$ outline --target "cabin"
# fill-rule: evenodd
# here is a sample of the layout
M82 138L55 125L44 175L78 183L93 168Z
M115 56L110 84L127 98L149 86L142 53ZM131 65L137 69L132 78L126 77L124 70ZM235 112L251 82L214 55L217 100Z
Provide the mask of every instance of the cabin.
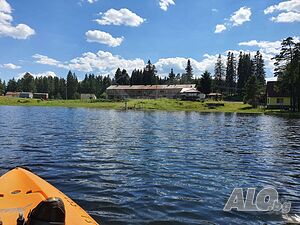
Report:
M80 96L81 100L96 100L97 98L95 94L81 94Z
M164 98L168 98L172 99L176 98L180 98L180 94L183 89L186 88L194 88L197 86L194 84L182 84L178 85L113 85L107 88L106 92L108 96L108 98L113 99L124 99L128 98L137 99L147 99Z
M33 96L33 93L29 92L21 92L19 96L19 98L31 98L32 100Z
M8 92L4 95L7 97L9 97L18 98L20 96L20 92Z
M180 93L180 96L181 100L194 101L200 100L204 100L205 98L205 94L202 93L195 88L183 88Z
M49 94L47 93L34 93L33 96L34 99L37 99L48 100L49 96Z
M268 82L267 83L266 95L267 97L267 108L270 109L289 109L291 105L290 98L290 97L287 92L288 91L280 91L277 86L277 81L270 81Z

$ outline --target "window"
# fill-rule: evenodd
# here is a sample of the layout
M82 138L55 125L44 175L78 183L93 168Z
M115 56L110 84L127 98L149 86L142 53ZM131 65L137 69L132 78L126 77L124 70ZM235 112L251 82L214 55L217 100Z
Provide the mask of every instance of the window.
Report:
M283 98L277 98L277 104L283 104Z

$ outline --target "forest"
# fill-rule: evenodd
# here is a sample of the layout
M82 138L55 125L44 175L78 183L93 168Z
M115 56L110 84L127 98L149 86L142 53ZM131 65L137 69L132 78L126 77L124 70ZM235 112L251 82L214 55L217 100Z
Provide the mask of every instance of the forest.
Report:
M23 77L17 80L13 78L6 82L0 80L0 95L10 92L20 91L29 92L48 93L51 99L79 99L81 93L90 93L95 94L98 98L105 97L105 90L111 85L155 85L164 84L168 85L179 84L196 84L199 91L206 94L213 92L222 93L226 100L243 101L254 106L265 103L265 65L263 56L258 50L254 56L246 52L242 52L238 55L228 51L227 58L224 60L220 54L215 64L214 73L204 71L202 75L195 74L190 60L188 60L184 73L175 73L173 69L169 72L168 76L162 77L158 75L155 65L149 60L145 68L133 70L130 76L125 69L118 68L113 76L109 75L104 75L86 74L83 80L79 81L75 73L68 71L67 78L51 77L33 77L30 73L26 73ZM278 76L278 89L288 90L291 100L292 111L300 110L300 80L299 76L300 66L300 43L295 43L292 37L283 40L280 53L274 57L276 67L274 76Z

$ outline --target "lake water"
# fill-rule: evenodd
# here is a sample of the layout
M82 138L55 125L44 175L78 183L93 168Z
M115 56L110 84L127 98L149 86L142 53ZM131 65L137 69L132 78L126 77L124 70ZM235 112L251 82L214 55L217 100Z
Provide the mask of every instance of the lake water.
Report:
M267 213L223 212L223 208L234 187L255 187L259 189L270 186L275 187L279 192L281 199L292 201L292 211L300 214L300 120L260 115L251 115L173 112L143 112L85 109L26 107L0 107L0 153L1 157L0 174L15 166L25 165L68 195L85 209L101 224L284 224L282 216Z

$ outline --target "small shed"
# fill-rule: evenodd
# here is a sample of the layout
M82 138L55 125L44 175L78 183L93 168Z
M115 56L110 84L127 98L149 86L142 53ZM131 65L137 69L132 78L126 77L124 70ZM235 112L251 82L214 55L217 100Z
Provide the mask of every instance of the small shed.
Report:
M33 96L34 99L39 99L48 100L49 96L49 94L47 93L34 93Z
M81 100L96 100L97 98L95 94L81 94Z
M277 86L277 81L271 81L267 82L266 95L267 93L267 108L270 109L289 109L291 105L290 97L288 93L288 90L280 90Z
M223 95L220 93L211 93L207 95L207 98L212 99L217 101L218 100L222 100Z
M32 100L33 96L33 93L29 92L21 92L19 96L19 98L31 98Z
M202 93L195 88L194 87L192 88L183 88L180 92L180 96L181 100L185 100L194 101L201 100L205 99L205 94Z
M7 92L5 96L8 97L13 97L18 98L20 94L20 92Z

